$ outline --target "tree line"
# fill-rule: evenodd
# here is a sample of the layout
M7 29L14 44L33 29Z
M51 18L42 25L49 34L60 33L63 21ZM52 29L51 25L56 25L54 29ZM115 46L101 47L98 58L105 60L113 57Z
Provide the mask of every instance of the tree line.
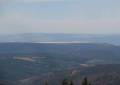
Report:
M64 79L61 84L62 85L75 85L73 81L72 80ZM82 82L81 85L93 85L88 81L87 77L85 77ZM48 81L45 81L44 85L49 85Z

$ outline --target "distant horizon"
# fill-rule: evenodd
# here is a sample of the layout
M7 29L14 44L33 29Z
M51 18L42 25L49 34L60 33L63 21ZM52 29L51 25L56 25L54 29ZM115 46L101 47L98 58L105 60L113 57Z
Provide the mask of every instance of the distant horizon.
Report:
M64 33L66 32L54 32L56 33L52 32L24 32L22 33L1 33L0 35L15 35L28 34L67 34L80 35L120 35L120 33L73 33L71 32L72 33L68 32Z
M84 33L80 34L62 33L40 33L36 32L38 33L25 33L19 34L21 33L17 34L3 34L5 35L0 34L0 42L23 42L38 43L42 43L40 42L45 43L82 43L80 42L85 43L92 43L90 42L95 43L107 43L116 45L120 45L120 39L119 41L120 34L82 34Z

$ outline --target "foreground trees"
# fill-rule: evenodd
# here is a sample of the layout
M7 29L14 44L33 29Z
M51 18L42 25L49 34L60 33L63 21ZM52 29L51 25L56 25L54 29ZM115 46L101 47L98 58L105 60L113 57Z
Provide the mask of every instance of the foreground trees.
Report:
M62 81L62 85L75 85L73 81L71 80L65 79ZM82 81L81 85L91 85L91 84L88 80L86 76ZM49 85L47 81L46 80L44 85Z
M65 79L62 81L62 85L69 85L69 80Z
M91 82L90 84L87 78L88 77L85 77L82 82L82 85L91 85Z
M46 84L44 85L48 85L48 81L43 82Z

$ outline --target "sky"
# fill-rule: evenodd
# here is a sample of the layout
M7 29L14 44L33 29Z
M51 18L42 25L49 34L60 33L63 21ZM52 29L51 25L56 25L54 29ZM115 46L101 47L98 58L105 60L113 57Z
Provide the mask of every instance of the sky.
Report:
M120 0L0 0L0 34L27 33L80 33L99 34L120 34Z

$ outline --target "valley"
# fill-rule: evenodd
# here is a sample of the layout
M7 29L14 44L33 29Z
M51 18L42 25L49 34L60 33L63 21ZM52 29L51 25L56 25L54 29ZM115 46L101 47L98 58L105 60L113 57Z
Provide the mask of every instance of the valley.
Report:
M64 78L73 79L76 85L80 85L80 81L83 77L87 76L93 84L94 85L101 85L103 81L104 78L105 80L106 85L114 85L115 80L119 80L120 79L118 75L120 75L119 71L120 63L120 47L115 45L107 44L87 43L72 43L66 44L68 43L63 44L59 43L55 44L43 43L0 43L0 83L3 83L3 85L43 85L43 81L48 80L50 85L60 85L60 80L61 82ZM110 81L113 83L109 84L109 82ZM110 77L112 79L109 79L109 75Z

